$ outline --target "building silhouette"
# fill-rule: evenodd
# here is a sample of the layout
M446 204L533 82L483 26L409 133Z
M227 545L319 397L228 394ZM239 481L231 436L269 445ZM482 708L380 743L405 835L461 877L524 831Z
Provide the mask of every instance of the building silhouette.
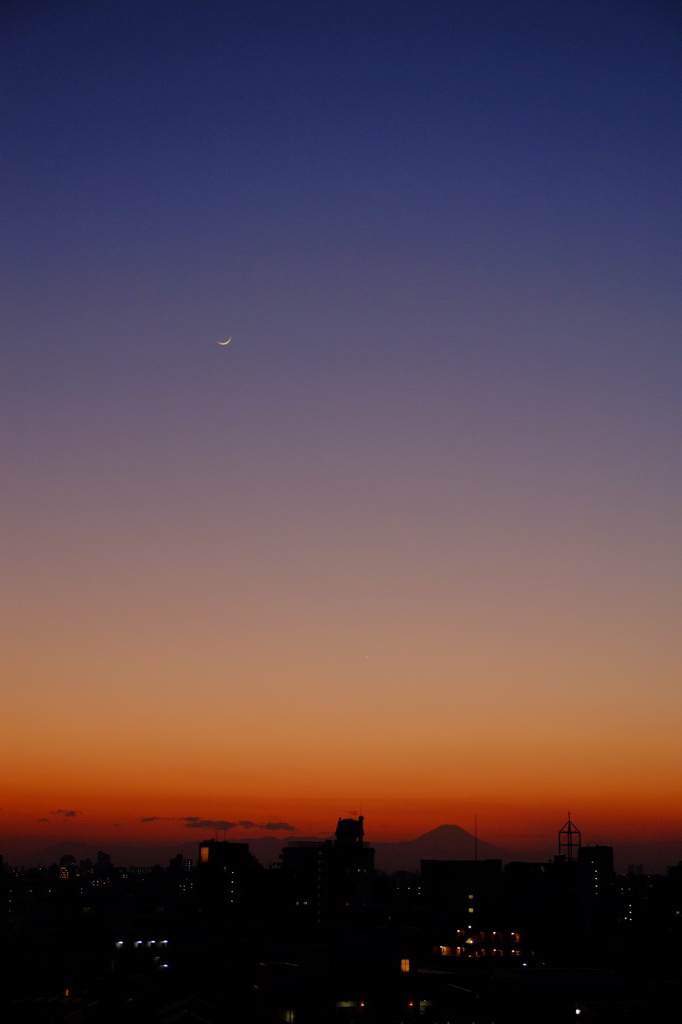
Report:
M257 888L257 877L263 870L250 853L248 843L212 840L206 840L200 843L197 870L197 890L202 903L213 910L237 914L252 902Z
M281 861L284 884L289 910L295 916L313 923L358 918L370 910L374 902L374 849L364 844L364 817L338 819L334 840L316 841L292 841L282 850Z

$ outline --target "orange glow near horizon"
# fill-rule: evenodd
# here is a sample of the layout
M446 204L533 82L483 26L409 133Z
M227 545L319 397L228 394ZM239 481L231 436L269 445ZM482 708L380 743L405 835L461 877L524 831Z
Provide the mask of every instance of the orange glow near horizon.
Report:
M422 793L413 785L411 794L402 798L370 791L362 802L349 796L352 780L344 792L340 786L335 795L310 795L304 798L288 795L284 779L271 788L267 801L254 788L250 797L244 790L227 798L219 785L212 788L191 786L186 780L168 778L164 787L155 788L150 781L127 788L123 778L124 793L112 777L98 789L93 778L86 787L55 782L37 793L26 786L8 795L2 814L3 837L15 844L23 838L49 846L54 836L61 841L138 844L142 847L172 843L190 851L206 836L234 839L270 834L285 839L308 835L325 837L332 834L337 817L364 814L368 842L409 840L441 824L457 824L473 834L477 818L479 838L511 851L554 849L556 833L570 809L587 842L682 840L682 832L676 823L679 796L673 791L668 804L660 790L654 802L643 787L626 802L617 802L616 791L589 794L574 785L551 786L520 802L487 792L484 786L470 787L467 796L451 799L436 778ZM208 824L202 831L191 828L182 820L190 816L213 823L232 822L237 826L226 830L219 824ZM267 824L285 824L292 828L266 829ZM503 770L503 762L487 766L493 772ZM74 798L69 802L63 796L68 790Z
M0 824L4 837L98 836L114 841L194 843L199 837L179 819L191 816L213 821L287 823L297 830L290 835L330 835L338 815L366 814L368 835L376 841L412 838L441 824L458 824L470 832L477 814L482 838L508 849L552 845L568 809L594 841L621 836L677 838L682 792L679 776L677 719L663 710L681 702L673 689L656 700L608 686L586 659L582 667L588 678L578 687L568 681L577 664L511 665L508 650L474 667L469 653L471 680L454 685L447 681L443 652L425 651L422 681L416 684L389 644L369 669L360 663L350 685L341 679L355 651L367 645L347 630L327 667L330 684L322 688L310 668L298 674L281 663L279 650L255 670L248 650L242 667L233 658L226 684L217 660L211 668L205 647L201 680L183 685L148 662L139 661L133 682L121 683L111 665L104 668L96 689L76 671L67 685L66 663L43 668L8 697L15 728L5 736L3 756L9 766ZM73 818L53 813L58 809L77 810ZM468 663L465 646L455 658Z
M440 647L408 656L401 640L373 649L374 664L350 664L368 641L336 624L342 636L331 657L316 649L329 681L324 687L294 647L291 659L300 671L284 664L278 648L255 669L249 646L224 669L222 644L203 645L197 680L180 683L178 666L167 675L142 651L133 679L123 683L115 665L102 666L96 687L78 670L69 679L65 657L37 670L8 696L13 728L5 737L2 754L8 766L0 823L2 836L97 835L142 843L162 840L192 845L196 836L178 820L189 816L219 821L286 822L302 834L330 834L337 816L361 812L375 841L410 838L446 822L470 830L477 813L482 836L504 848L532 847L543 834L549 847L569 808L594 839L636 835L653 838L677 837L682 790L678 770L677 692L671 688L643 699L635 686L623 691L605 683L601 665L543 662L535 667L506 650L476 662L463 636L455 654L442 634ZM77 810L75 818L53 814L56 809ZM569 677L579 669L585 676L579 687ZM448 656L454 669L451 683L445 670ZM660 662L658 679L665 679L666 665ZM142 825L141 818L168 819ZM190 659L191 636L182 661Z

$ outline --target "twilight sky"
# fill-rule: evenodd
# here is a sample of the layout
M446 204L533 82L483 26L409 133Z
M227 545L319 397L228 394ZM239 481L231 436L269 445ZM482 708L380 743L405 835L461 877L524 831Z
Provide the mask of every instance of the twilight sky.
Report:
M546 835L549 851L569 809L591 842L650 835L682 843L680 609L682 604L681 335L682 12L663 0L327 0L201 0L8 0L0 16L4 265L2 274L3 630L0 852L77 837L197 843L196 821L247 822L229 833L329 834L339 814L365 813L369 839L401 838L453 821L513 850Z

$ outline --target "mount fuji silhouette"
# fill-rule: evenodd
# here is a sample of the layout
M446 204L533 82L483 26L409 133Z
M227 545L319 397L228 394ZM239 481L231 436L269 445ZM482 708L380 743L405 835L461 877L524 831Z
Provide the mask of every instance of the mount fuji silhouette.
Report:
M367 845L375 849L375 866L378 870L388 872L401 871L418 871L422 859L458 860L497 859L506 862L519 859L518 854L499 848L476 837L459 826L445 823L414 839L395 842L373 842L371 836L366 836ZM255 839L248 839L252 852L265 865L275 863L286 841L275 837L263 837Z
M454 860L495 859L506 861L517 859L517 855L479 839L459 826L452 824L444 824L412 840L388 843L370 843L376 849L375 864L378 869L389 872L401 870L418 871L420 867L420 861L427 859Z

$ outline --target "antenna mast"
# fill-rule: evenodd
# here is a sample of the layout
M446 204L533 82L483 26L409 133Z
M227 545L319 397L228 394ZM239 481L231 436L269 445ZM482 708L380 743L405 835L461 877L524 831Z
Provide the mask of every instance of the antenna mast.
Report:
M572 821L570 812L568 812L568 819L564 826L559 830L558 837L558 847L559 855L565 855L567 861L573 861L581 847L581 835L580 830L576 828Z

